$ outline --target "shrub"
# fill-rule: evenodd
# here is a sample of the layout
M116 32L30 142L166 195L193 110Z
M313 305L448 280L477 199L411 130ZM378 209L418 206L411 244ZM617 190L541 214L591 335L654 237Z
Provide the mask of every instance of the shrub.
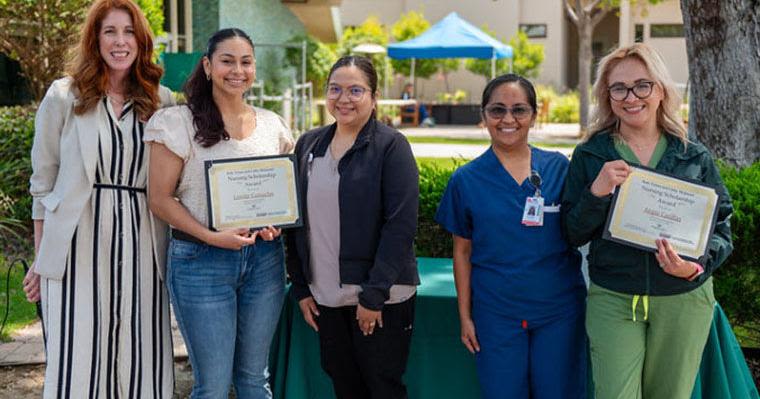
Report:
M18 220L27 228L31 222L31 197L28 190L31 167L30 155L34 131L34 121L35 107L0 107L0 175L2 179L0 185L0 198L4 204L0 209L0 224L7 226L12 225L14 229L24 229L18 225ZM8 237L7 230L0 232L4 244Z
M572 91L553 99L550 105L549 118L550 122L557 123L579 123L579 116L580 102L578 92Z
M435 163L424 162L419 165L420 175L419 187L420 191L418 225L415 243L417 256L426 257L441 257L448 258L452 257L452 239L450 234L435 222L434 218L438 205L447 185L448 181L456 167L465 162L461 160L455 160L455 168L443 167Z
M731 224L734 248L733 252L726 262L716 271L715 285L716 297L734 324L760 323L760 161L751 166L740 170L724 165L720 165L721 175L731 196L734 209Z

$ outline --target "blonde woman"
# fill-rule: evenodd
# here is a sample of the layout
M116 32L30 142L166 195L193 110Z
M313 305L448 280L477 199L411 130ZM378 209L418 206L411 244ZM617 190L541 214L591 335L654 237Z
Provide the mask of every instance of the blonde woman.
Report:
M710 153L701 144L689 142L679 114L680 99L659 54L645 44L638 43L614 51L601 60L593 90L597 104L588 136L574 151L567 178L561 207L565 234L572 245L580 246L590 242L589 267L591 283L588 294L586 324L590 345L596 398L614 398L678 399L690 397L713 315L714 299L711 275L730 253L732 248L729 218L732 212L730 200ZM657 252L641 250L603 239L602 232L614 189L625 181L631 170L629 165L642 165L679 177L697 180L715 187L719 195L718 218L709 242L707 255L697 262L682 259L666 239L657 240Z

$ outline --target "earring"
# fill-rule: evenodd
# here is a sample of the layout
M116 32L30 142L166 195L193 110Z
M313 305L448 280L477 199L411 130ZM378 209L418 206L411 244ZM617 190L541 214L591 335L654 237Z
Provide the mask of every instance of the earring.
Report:
M210 74L206 74L206 77L209 82L211 79Z

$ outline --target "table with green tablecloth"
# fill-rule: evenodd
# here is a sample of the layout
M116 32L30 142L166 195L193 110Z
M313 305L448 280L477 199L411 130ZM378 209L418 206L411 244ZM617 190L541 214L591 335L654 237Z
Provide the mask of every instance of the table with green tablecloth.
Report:
M463 346L459 338L459 325L451 259L419 258L419 270L422 283L419 287L416 305L414 329L406 377L410 398L420 399L429 398L478 398L479 394L474 358ZM318 336L304 321L296 303L289 297L286 302L272 349L270 370L275 398L290 399L311 399L334 398L331 382L320 366ZM721 308L716 305L715 315L697 379L692 399L746 399L759 397L739 345Z

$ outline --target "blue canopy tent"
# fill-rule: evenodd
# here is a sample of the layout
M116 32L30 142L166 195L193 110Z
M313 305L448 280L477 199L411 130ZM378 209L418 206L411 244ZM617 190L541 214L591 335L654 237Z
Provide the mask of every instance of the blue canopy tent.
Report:
M456 12L452 12L439 22L432 26L421 35L406 41L388 45L388 57L396 59L412 59L411 69L412 81L414 81L415 58L469 58L492 59L491 67L492 77L495 77L495 59L509 58L511 60L513 56L513 51L511 47L495 39L460 17Z

